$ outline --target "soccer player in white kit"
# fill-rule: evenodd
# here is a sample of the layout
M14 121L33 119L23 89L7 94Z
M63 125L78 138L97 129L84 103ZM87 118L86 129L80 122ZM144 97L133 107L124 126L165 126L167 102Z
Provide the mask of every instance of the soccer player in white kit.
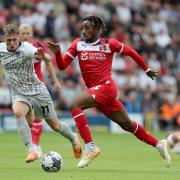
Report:
M176 154L180 154L180 130L176 130L178 131L175 131L169 134L166 138L167 141L170 149L172 150L170 151Z
M3 67L6 79L10 88L12 96L12 107L14 115L16 119L17 125L17 129L24 143L27 148L28 154L25 160L28 163L33 161L37 158L38 154L32 142L31 131L27 121L31 118L26 118L33 112L36 118L44 118L51 128L62 135L70 141L72 145L75 158L79 158L81 154L81 145L77 135L72 132L71 128L64 123L59 121L56 114L53 104L52 100L46 87L37 77L34 70L34 63L33 61L34 57L42 59L46 59L45 54L41 48L37 49L34 46L27 42L20 43L19 35L19 31L18 27L12 24L10 24L4 27L4 42L0 43L0 61Z
M19 27L19 35L21 42L27 41L35 47L37 48L41 46L46 54L44 55L48 57L49 58L44 60L46 68L47 68L49 75L53 83L52 84L57 92L59 92L61 85L59 82L58 78L57 78L55 69L51 61L51 58L47 51L45 44L33 38L33 28L31 25L27 24L21 24ZM30 127L31 128L32 140L32 141L36 148L36 150L38 153L38 154L39 159L42 155L43 154L42 149L40 145L40 138L42 134L43 129L42 125L43 121L44 120L40 118L34 120ZM38 78L43 82L44 82L43 79L44 81L42 70L42 60L38 59L35 59L34 62L34 68Z

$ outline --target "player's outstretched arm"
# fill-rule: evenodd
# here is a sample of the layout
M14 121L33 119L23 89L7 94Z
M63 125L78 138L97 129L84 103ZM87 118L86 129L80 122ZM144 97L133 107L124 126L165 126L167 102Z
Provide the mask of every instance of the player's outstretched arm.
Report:
M158 71L154 71L150 69L141 56L133 49L132 48L125 45L124 46L122 53L122 54L127 55L134 59L141 67L146 73L148 77L149 76L153 81L159 74L159 72Z
M73 60L71 57L66 54L62 57L61 50L59 44L50 42L47 42L47 47L51 49L50 50L54 53L55 53L57 65L60 70L64 70Z

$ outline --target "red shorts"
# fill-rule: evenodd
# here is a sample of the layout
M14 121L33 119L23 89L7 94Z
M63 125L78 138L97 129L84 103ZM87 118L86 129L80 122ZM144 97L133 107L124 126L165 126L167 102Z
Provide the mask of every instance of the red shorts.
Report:
M112 112L120 110L124 110L124 106L122 104L118 99L118 90L113 80L108 80L110 81L106 81L106 83L98 85L94 87L87 89L87 92L91 94L94 98L100 105L99 104L98 109L102 112L107 116L109 116Z

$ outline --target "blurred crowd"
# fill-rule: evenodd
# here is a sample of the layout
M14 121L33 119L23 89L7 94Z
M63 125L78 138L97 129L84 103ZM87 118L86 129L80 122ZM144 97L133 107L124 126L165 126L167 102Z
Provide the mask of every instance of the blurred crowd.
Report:
M82 18L89 15L95 15L101 17L104 21L104 27L101 33L104 37L115 38L124 43L132 47L139 52L149 66L154 70L160 71L160 75L157 79L153 81L147 77L145 73L139 67L131 58L120 55L115 55L112 68L113 77L116 82L120 92L120 98L129 113L143 113L145 118L145 123L149 124L149 121L154 121L158 120L159 127L164 130L174 129L180 126L180 35L180 0L0 0L0 40L3 41L2 36L2 31L4 26L9 23L18 24L27 23L33 26L35 39L46 42L48 40L61 43L62 52L66 52L72 41L80 35L81 25ZM52 83L48 76L45 67L43 70L46 84L51 94L57 110L62 111L68 111L71 101L75 98L77 94L82 92L85 88L84 83L81 78L80 72L77 63L76 59L69 68L63 71L57 71L58 76L62 84L61 92L57 92L52 85ZM9 90L1 69L0 70L0 107L10 107L11 102ZM92 109L89 113L98 114L96 110Z

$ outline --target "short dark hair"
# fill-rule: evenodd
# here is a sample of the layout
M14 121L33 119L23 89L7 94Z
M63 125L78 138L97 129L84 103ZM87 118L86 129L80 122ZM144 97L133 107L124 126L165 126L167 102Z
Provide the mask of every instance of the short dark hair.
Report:
M19 34L19 29L16 25L12 24L9 24L5 26L3 30L4 35L11 34Z
M102 19L96 16L88 16L84 18L83 21L83 22L87 20L90 21L90 22L93 26L98 28L100 31L101 27L104 27L105 25Z

